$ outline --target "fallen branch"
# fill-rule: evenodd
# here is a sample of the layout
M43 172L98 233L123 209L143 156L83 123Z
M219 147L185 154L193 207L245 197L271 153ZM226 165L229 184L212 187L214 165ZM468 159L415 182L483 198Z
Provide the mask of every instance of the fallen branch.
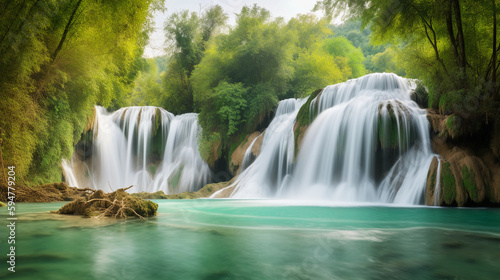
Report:
M83 215L87 217L101 218L106 217L112 217L118 219L125 219L130 216L134 216L144 220L146 216L155 216L158 206L156 203L148 200L144 200L130 195L125 191L133 187L131 185L130 187L116 190L118 191L107 194L100 190L95 191L94 193L87 197L78 199L63 206L57 213L62 214L72 214Z

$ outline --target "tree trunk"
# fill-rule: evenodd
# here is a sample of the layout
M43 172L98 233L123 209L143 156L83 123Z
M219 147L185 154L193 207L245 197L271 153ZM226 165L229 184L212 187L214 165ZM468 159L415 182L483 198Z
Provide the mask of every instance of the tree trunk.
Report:
M461 16L460 5L459 0L453 0L453 4L456 24L457 26L457 35L458 47L460 59L460 66L462 69L463 73L463 77L460 77L464 79L465 79L466 73L467 62L466 55L465 42L464 37L462 20Z
M59 43L57 47L51 57L51 60L54 61L62 48L63 45L65 40L66 40L67 35L69 32L73 23L74 18L78 9L81 4L82 0L78 0L78 1L72 12L72 13L65 27L63 34Z
M25 2L24 0L21 6L17 12L15 18L10 22L9 26L5 32L2 37L2 39L0 39L0 42L1 44L6 37L10 31L16 21L16 20L19 16L19 15L23 9L25 4L26 4L26 0Z
M447 28L448 35L451 43L453 52L457 66L457 67L461 67L461 61L459 53L455 36L455 32L453 26L453 11L452 0L448 0L450 1L446 1L446 5L445 16Z
M6 187L8 186L8 182L7 175L5 171L3 160L2 149L2 140L4 139L0 139L0 164L2 179L0 182L0 184L5 184L5 188Z
M496 9L496 5L495 0L492 0L493 16L493 46L492 59L493 63L492 68L492 79L493 85L496 92L497 85L496 87L497 73L497 44L497 30Z

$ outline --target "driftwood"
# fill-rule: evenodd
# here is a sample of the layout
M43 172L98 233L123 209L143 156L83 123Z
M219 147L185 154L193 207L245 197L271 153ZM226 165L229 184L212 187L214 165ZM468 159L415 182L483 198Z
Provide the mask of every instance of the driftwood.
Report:
M82 189L68 186L66 183L54 183L30 187L23 185L19 182L16 182L15 190L16 196L16 202L48 202L71 201L81 198L87 197L97 191L88 188ZM0 182L0 197L7 198L8 186L5 184Z
M116 190L118 191L107 194L100 190L94 191L94 193L86 198L80 198L63 206L57 213L62 214L74 214L97 218L110 217L120 219L125 219L130 216L134 216L143 219L146 217L155 215L157 211L158 205L154 202L131 196L125 191L132 187L131 185L130 187Z

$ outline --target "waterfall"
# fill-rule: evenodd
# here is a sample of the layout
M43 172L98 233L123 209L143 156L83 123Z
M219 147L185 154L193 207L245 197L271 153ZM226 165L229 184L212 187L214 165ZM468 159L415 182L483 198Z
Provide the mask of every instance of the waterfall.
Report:
M231 198L253 198L272 197L281 192L283 187L287 185L288 178L292 171L292 165L294 157L294 137L293 128L297 114L300 108L304 103L306 99L288 99L279 102L276 114L269 126L265 131L263 136L263 140L260 154L251 165L246 168L238 177L233 185L236 186ZM250 153L253 145L252 143L245 154ZM213 197L217 196L218 192L213 195Z
M62 162L62 166L66 181L69 186L80 188L79 184L76 178L72 167L73 164L72 159L70 163L65 159L63 159Z
M286 197L320 199L336 201L389 203L412 205L423 204L428 169L434 156L431 150L429 128L425 110L421 109L410 97L411 90L410 86L411 82L395 74L369 74L361 78L325 88L311 105L317 107L310 111L318 114L307 132L297 160L296 171L287 192Z
M255 159L255 157L253 153L252 152L253 147L256 141L261 137L262 137L262 134L256 137L255 138L245 152L242 162L241 167L241 171L244 171L247 167L251 165Z
M287 100L280 102L277 114L266 131L261 152L254 162L244 170L231 187L235 188L230 198L276 198L309 199L348 202L389 203L408 205L423 204L428 170L434 156L430 144L429 127L425 112L409 97L415 82L394 75L384 73L369 75L325 88L310 104L311 119L314 119L306 134L295 164L293 162L294 146L293 127L297 113L304 100Z
M171 122L169 131L170 135L167 140L162 164L153 184L155 191L164 190L168 185L170 193L180 193L188 191L194 191L208 183L210 179L210 170L208 166L202 159L198 149L198 136L200 133L200 128L198 124L198 115L193 113L189 113L174 118Z
M112 191L123 187L134 186L129 192L153 192L161 190L168 194L190 191L194 191L209 182L211 173L207 164L202 160L198 150L198 137L201 129L198 124L198 114L188 114L176 116L160 108L154 107L129 107L120 109L112 113L108 113L105 108L96 106L96 111L91 158L83 164L88 165L87 182L76 182L73 159L71 165L65 161L63 165L67 179L69 185L86 186L107 191Z

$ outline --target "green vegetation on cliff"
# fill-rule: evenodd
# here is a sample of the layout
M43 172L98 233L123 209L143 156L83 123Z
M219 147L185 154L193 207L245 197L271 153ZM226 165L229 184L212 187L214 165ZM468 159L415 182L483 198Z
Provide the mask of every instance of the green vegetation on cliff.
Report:
M379 0L372 1L362 0L320 0L316 5L315 10L322 10L329 16L345 12L348 18L357 18L361 16L363 26L369 26L373 33L372 41L379 43L393 43L393 47L405 54L398 56L399 64L405 65L405 71L408 76L422 80L429 89L429 106L448 114L453 113L461 119L461 138L484 134L490 124L500 122L498 113L500 104L500 87L498 83L500 76L498 69L500 65L500 41L497 34L499 17L497 1L478 1L446 0L439 4L432 0L389 1Z
M442 166L441 177L440 185L441 187L441 196L442 196L445 203L449 205L453 204L454 201L457 194L456 188L456 184L454 175L451 169L451 165L449 162L445 162Z
M498 205L500 199L495 195L497 191L493 183L492 170L498 170L498 166L493 165L487 166L484 161L489 155L485 158L481 158L473 155L471 151L462 149L454 146L451 150L445 151L440 155L441 161L441 173L437 175L438 165L438 160L434 159L431 164L427 178L427 186L426 205L433 205L436 201L438 206L489 206ZM436 177L440 175L440 194L434 194L434 190L436 186Z
M7 166L16 166L18 182L30 185L62 180L60 164L62 157L69 158L83 130L95 104L117 109L125 104L126 95L145 60L141 57L151 29L152 11L163 10L163 0L119 1L38 1L34 0L22 1L13 0L2 4L0 31L0 101L0 134L3 159Z
M305 131L312 122L316 116L317 108L312 108L315 110L311 113L311 102L319 96L324 89L319 89L310 94L307 100L302 106L299 111L296 118L296 123L294 127L294 131L295 155L296 157L298 155L299 145L299 138L304 137Z
M462 169L462 183L468 193L470 197L473 201L477 201L478 199L478 192L476 184L475 175L473 171L468 169L466 165L464 165Z
M305 104L300 108L296 118L296 122L299 123L299 126L303 126L308 125L313 121L317 113L317 108L315 108L313 112L309 111L311 110L311 102L318 97L318 96L322 91L324 89L319 89L310 94Z

